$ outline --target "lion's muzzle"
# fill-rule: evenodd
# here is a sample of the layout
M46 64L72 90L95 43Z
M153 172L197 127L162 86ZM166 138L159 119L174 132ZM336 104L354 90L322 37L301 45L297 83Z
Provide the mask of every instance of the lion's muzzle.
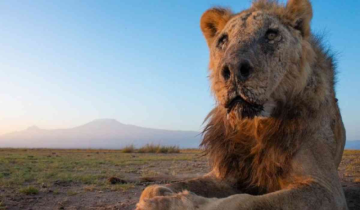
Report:
M264 109L262 105L251 103L244 99L241 95L234 93L230 94L227 101L225 105L225 107L227 110L227 114L229 114L234 111L238 118L249 118L251 119L259 115L263 110Z

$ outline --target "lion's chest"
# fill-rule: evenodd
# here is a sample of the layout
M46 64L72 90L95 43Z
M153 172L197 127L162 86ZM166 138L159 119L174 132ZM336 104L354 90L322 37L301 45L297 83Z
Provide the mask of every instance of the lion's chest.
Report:
M230 152L229 148L226 155L225 153L222 157L211 158L213 168L218 176L218 177L222 179L230 177L237 180L238 186L241 191L245 191L246 193L259 194L271 192L279 190L282 187L284 175L290 170L290 158L289 153L274 145L275 146L261 144L252 139L252 142L247 142L245 145L243 142L236 145L228 145L236 150Z

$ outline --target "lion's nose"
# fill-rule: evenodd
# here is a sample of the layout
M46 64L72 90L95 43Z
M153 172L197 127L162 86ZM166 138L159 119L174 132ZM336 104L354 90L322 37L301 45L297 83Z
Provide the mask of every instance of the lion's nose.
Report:
M239 62L224 65L221 74L225 81L229 80L233 74L234 75L235 75L238 80L243 82L247 80L253 72L253 68L251 64L248 60L242 60Z
M229 65L225 65L223 69L222 70L222 77L223 77L225 81L229 80L231 76L231 72L228 66Z
M252 66L248 60L242 60L244 61L240 62L240 66L238 68L237 72L237 76L240 81L245 81L249 78L253 71L253 67Z

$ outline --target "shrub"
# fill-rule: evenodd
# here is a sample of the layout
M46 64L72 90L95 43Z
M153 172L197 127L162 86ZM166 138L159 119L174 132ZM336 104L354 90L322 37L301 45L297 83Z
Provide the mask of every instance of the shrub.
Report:
M140 153L156 153L159 149L160 146L158 146L160 145L156 146L152 144L146 144L146 145L142 147L137 151Z
M180 151L180 150L178 146L164 146L149 144L146 145L138 150L139 153L172 153L179 153Z
M169 146L168 149L168 153L180 153L180 150L179 146Z
M146 145L138 149L134 149L136 148L132 145L126 147L121 150L124 153L136 153L134 152L141 153L164 153L162 154L171 153L180 153L180 148L177 146L163 146L151 144L146 144Z
M123 153L134 153L135 151L135 147L132 145L128 146L127 146L124 148L122 150Z

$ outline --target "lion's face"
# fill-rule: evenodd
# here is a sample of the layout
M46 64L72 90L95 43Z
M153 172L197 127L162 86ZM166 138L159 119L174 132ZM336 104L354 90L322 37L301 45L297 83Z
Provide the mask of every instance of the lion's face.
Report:
M292 91L291 87L279 88L283 80L290 80L284 76L291 74L292 80L304 80L301 78L296 78L300 73L297 75L290 71L301 71L302 41L303 37L301 31L284 23L277 16L265 11L253 9L247 10L235 15L224 9L212 9L205 13L202 18L201 26L208 43L210 50L210 77L213 91L219 104L224 107L231 118L253 118L257 116L266 117L271 116L272 111L276 106L276 102L285 96L287 91Z

